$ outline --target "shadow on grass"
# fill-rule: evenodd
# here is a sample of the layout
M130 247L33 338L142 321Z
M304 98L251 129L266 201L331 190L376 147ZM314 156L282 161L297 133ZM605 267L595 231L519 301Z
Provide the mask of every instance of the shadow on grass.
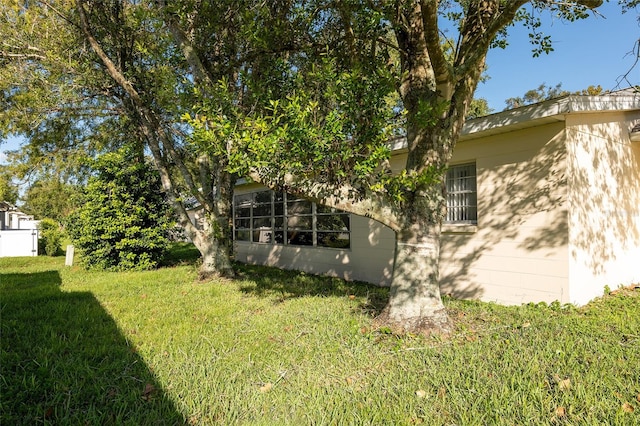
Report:
M0 425L37 424L183 424L184 420L162 390L149 369L120 332L116 324L90 292L64 292L60 291L61 279L57 270L26 274L0 274L1 302L1 324L0 378L1 382Z
M245 293L263 297L272 297L277 301L282 301L293 298L309 296L340 297L353 296L366 298L360 308L376 317L387 304L389 296L389 289L360 282L350 282L337 278L313 275L298 271L281 269L273 267L246 264L235 262L234 267L237 281L241 281L240 290ZM191 242L184 243L172 243L168 252L161 265L167 267L186 264L197 265L200 261L200 254Z
M201 254L196 247L190 242L175 242L170 244L170 248L164 257L161 263L161 267L168 267L180 265L197 265L200 261Z
M329 297L347 297L352 296L365 298L361 308L373 316L377 316L385 306L389 297L389 289L360 282L351 282L338 278L313 275L298 271L280 269L273 267L235 263L234 267L237 280L241 281L240 290L245 293L263 297L273 297L278 303L293 298L310 296Z

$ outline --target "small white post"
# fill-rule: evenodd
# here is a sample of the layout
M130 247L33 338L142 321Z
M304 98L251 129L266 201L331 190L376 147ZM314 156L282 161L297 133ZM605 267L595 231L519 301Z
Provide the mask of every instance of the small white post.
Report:
M72 245L67 245L66 250L65 266L72 266L73 264L74 250L74 246Z

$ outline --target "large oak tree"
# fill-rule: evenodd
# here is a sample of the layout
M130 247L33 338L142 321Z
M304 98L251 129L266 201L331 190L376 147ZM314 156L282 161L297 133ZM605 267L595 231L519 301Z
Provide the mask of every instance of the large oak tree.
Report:
M255 108L247 70L268 69L264 54L260 54L250 36L258 23L273 21L278 8L254 1L181 2L170 7L161 2L93 1L20 2L3 0L0 31L3 40L0 51L0 73L4 103L0 116L2 135L19 134L27 137L28 143L22 152L33 153L26 162L32 164L54 151L66 156L83 145L88 156L115 149L122 144L142 145L152 157L179 223L202 254L201 276L233 274L231 263L230 203L235 177L227 168L227 157L223 149L218 152L198 152L188 143L190 129L179 117L189 111L194 99L202 98L221 106L228 101L236 108ZM195 203L201 206L207 221L205 229L198 228L188 215L187 207ZM217 94L224 91L224 100Z

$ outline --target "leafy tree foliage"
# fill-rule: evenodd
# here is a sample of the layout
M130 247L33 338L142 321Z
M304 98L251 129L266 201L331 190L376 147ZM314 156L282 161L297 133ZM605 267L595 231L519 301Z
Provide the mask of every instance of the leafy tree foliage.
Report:
M18 188L13 182L10 175L7 171L5 166L0 166L0 201L5 201L11 204L15 204L18 198Z
M255 26L256 18L268 13L269 7L263 2L178 2L165 7L164 2L146 3L107 1L16 2L11 0L1 0L3 12L0 16L0 35L5 41L0 52L0 86L6 107L0 111L0 133L25 135L32 158L59 151L63 156L81 147L90 156L115 149L120 142L145 144L152 156L164 189L180 224L202 254L201 275L232 275L231 262L230 199L235 178L225 170L225 158L194 151L186 142L189 131L179 117L191 108L191 102L199 85L224 80L238 95L235 99L250 99L242 85L237 85L238 77L244 70L257 68L246 64L247 59L263 60L245 41L252 40L248 26ZM205 230L199 229L190 220L183 200L194 198L203 207L208 224ZM265 15L257 21L262 23L267 19ZM202 45L201 52L192 47ZM216 96L213 91L203 96ZM38 163L30 159L26 165Z
M75 201L78 190L77 186L66 184L55 179L44 180L44 179L35 182L31 184L22 198L24 202L21 207L24 212L33 216L37 219L44 218L49 218L59 222L63 221L75 208Z
M522 97L518 97L508 98L505 102L507 105L506 109L511 109L540 102L551 99L571 94L569 92L561 89L562 84L560 83L553 87L545 85L547 83L543 83L535 89L528 90Z
M73 4L61 1L54 6L39 2L18 2L10 0L1 0L0 35L3 41L0 50L0 95L2 99L0 111L0 137L4 138L10 135L21 135L27 142L19 150L9 153L8 159L13 175L26 186L33 181L55 177L62 182L82 181L86 174L84 159L102 152L105 147L120 140L111 130L114 118L119 112L110 95L107 80L99 75L90 61L73 26L65 25L60 15ZM109 135L106 140L96 135Z
M469 108L467 115L467 119L477 118L491 114L493 111L493 109L489 107L487 100L483 98L475 98L472 102Z
M11 185L15 187L19 185L22 189L19 193L15 191L16 201L20 201L22 210L26 213L33 215L36 219L51 218L59 222L70 213L74 207L73 197L77 190L77 186L85 181L89 171L86 160L91 155L85 150L86 146L78 146L73 150L61 150L58 145L54 142L41 145L34 142L18 150L9 152L7 156L7 164L3 165L0 174L6 176Z
M115 152L104 154L95 161L96 174L89 179L80 201L80 207L69 216L66 222L66 230L81 253L83 263L87 268L113 270L148 269L156 267L167 249L167 233L171 223L157 172L153 170L140 153L126 147Z
M604 90L600 85L596 86L591 85L586 89L574 92L567 91L562 89L562 83L559 83L555 86L547 86L546 83L543 83L535 89L529 90L521 97L508 98L505 102L507 105L506 109L511 109L536 103L573 94L574 95L586 95L593 96L603 94Z

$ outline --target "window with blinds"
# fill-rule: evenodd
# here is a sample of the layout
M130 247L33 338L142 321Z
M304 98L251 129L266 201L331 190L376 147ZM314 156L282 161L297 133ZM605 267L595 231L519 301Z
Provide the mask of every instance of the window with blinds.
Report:
M445 220L446 223L452 223L477 224L477 194L476 163L467 163L469 164L453 165L448 169L446 177L447 201L447 214Z

